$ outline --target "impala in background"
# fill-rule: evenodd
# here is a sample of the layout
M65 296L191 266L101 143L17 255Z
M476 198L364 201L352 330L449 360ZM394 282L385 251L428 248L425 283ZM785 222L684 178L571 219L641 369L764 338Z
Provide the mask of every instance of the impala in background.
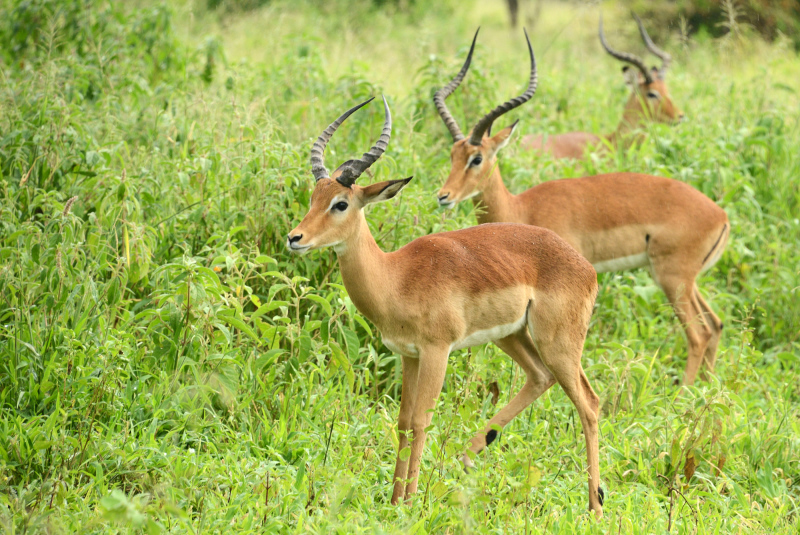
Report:
M635 70L626 65L623 69L627 85L631 88L631 93L625 106L622 118L615 132L605 135L583 132L574 132L550 135L528 135L522 138L521 145L523 149L540 151L552 154L556 158L581 159L588 149L600 149L606 146L617 147L633 144L642 140L643 134L638 132L647 121L673 123L681 121L684 117L684 113L678 109L671 99L665 78L666 72L671 62L671 56L656 46L650 38L638 16L634 14L642 39L649 50L663 62L660 68L654 66L649 71L642 59L633 54L617 51L609 47L604 36L602 18L600 18L599 29L600 42L608 54L617 59L634 66Z
M451 151L451 170L447 180L438 193L438 203L445 208L464 200L471 199L478 210L478 223L498 222L521 223L552 229L592 263L597 272L625 270L640 267L647 268L672 305L685 330L688 343L688 357L683 383L692 384L704 359L709 371L713 371L723 323L700 294L696 284L697 276L715 264L725 248L730 229L726 213L704 194L683 182L656 176L634 173L617 173L545 182L518 195L511 194L504 185L497 163L497 154L509 141L516 127L516 122L491 136L491 125L502 115L526 102L534 95L537 84L536 64L529 39L530 73L528 87L523 94L497 107L479 120L467 139L445 104L445 99L456 89L468 70L475 44L475 39L462 69L448 85L436 92L434 102L454 141Z
M347 111L322 133L311 150L312 172L316 180L307 215L288 236L288 248L299 253L332 246L337 255L344 284L356 308L379 328L386 346L402 356L402 388L398 428L400 433L392 502L409 501L416 490L424 442L436 400L442 390L449 354L456 350L493 341L523 369L527 379L521 390L471 441L470 450L477 454L497 437L496 425L504 426L557 381L576 407L585 435L588 466L589 508L601 517L603 494L599 486L598 425L599 401L581 366L582 351L597 290L596 275L591 265L563 240L550 230L520 224L493 224L420 237L394 252L385 253L376 245L362 210L368 204L393 198L411 179L392 180L361 187L354 181L383 154L391 134L391 115L384 99L386 121L379 141L360 159L348 160L330 176L323 162L323 149L340 124L366 102ZM466 452L461 459L467 469L473 464ZM410 444L410 457L403 451Z

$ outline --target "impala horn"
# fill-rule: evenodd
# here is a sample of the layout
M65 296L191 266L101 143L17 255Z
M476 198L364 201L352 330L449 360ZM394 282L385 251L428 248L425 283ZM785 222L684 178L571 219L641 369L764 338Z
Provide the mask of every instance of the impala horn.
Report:
M644 27L642 22L635 12L631 12L638 26L641 37L650 52L657 57L661 59L662 63L661 67L658 70L658 75L660 79L663 79L666 71L671 63L671 56L666 52L657 47L652 40Z
M643 60L634 54L621 52L615 50L609 47L605 39L603 31L603 24L602 15L601 13L599 23L599 37L602 45L608 54L617 59L635 66L643 75L647 84L651 84L653 81L652 74L647 68Z
M480 26L475 34L466 60L458 74L445 86L436 92L433 100L438 112L452 136L454 141L459 141L465 138L455 119L450 112L445 103L445 99L452 94L462 81L468 70L470 65L476 41L480 28Z
M360 175L379 159L386 149L390 140L392 124L390 110L384 96L385 119L382 132L378 140L368 152L364 153L360 159L351 159L340 165L334 172L337 181L346 187L351 187ZM310 161L314 178L318 181L324 178L329 178L329 174L324 164L323 152L328 142L341 124L353 113L373 100L374 97L350 109L329 125L319 137L312 147Z
M524 30L531 62L531 68L529 81L527 89L523 94L508 101L496 107L480 120L473 129L470 138L469 143L475 146L481 145L482 139L485 132L490 131L493 123L499 117L530 100L535 93L538 82L537 72L535 58L527 32Z

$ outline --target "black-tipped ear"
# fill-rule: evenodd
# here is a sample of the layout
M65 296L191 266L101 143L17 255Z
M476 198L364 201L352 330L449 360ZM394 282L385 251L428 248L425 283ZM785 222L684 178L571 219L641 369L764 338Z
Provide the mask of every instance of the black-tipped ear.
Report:
M373 184L362 189L361 193L362 201L364 205L376 202L386 201L397 195L411 180L414 176L403 179L386 181Z

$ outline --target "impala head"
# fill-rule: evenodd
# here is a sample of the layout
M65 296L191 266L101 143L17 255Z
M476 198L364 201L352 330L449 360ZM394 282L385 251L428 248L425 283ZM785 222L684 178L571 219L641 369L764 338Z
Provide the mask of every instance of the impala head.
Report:
M342 164L330 175L324 164L323 154L325 147L335 131L351 114L374 99L368 100L350 109L325 129L312 147L310 162L316 183L311 199L309 210L299 225L288 234L287 245L292 252L302 254L313 250L331 246L341 251L345 243L359 233L364 218L362 209L368 204L393 198L412 178L382 182L363 187L355 184L356 179L378 159L387 148L391 133L391 115L384 97L385 119L382 134L374 146L359 159L348 160Z
M625 106L625 115L629 122L635 123L645 119L666 123L674 123L683 120L684 114L672 101L665 79L665 75L671 61L671 56L656 46L651 39L638 16L633 13L643 40L648 50L662 61L661 68L654 66L648 69L643 60L634 54L616 51L607 44L603 31L602 14L599 23L599 37L602 45L608 54L617 59L629 64L623 67L626 83L632 88L632 93Z
M496 166L496 154L508 144L517 126L516 121L493 136L491 134L492 123L501 116L526 102L534 95L537 85L537 75L535 59L527 32L525 33L530 59L530 74L528 86L524 93L498 106L482 118L471 131L469 137L464 136L456 121L446 106L445 100L460 84L469 68L478 32L476 31L467 59L459 72L447 85L435 93L434 102L440 115L453 138L454 144L451 150L451 169L448 179L438 193L439 204L444 207L452 207L457 203L481 193L486 186Z

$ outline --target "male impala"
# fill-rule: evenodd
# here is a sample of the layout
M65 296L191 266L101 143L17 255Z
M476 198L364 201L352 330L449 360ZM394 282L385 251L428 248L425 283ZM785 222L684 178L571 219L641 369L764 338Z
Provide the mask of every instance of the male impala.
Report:
M323 149L340 124L367 101L347 111L321 134L311 150L312 173L317 181L306 217L288 236L288 246L292 252L302 253L329 246L337 253L343 281L353 303L381 331L385 346L402 355L403 378L399 420L400 441L394 476L393 505L404 499L409 502L416 489L423 447L432 412L443 385L449 353L455 350L493 341L525 370L526 382L520 391L471 441L470 450L477 454L498 436L492 425L504 426L557 381L576 406L585 434L588 463L589 508L602 517L603 492L599 487L598 429L599 401L581 367L581 354L597 290L596 275L590 264L552 231L526 225L494 224L420 237L395 252L383 253L371 234L362 209L368 204L393 198L411 179L385 181L361 188L354 182L387 148L391 130L391 117L384 99L386 119L380 140L360 159L345 161L330 177L323 163ZM399 454L408 444L411 433L410 457ZM472 463L467 453L461 459L467 469Z
M536 150L550 153L556 158L570 158L579 159L583 157L587 148L601 148L607 144L616 148L622 143L634 143L642 137L634 134L647 120L668 123L672 123L682 120L685 115L675 105L671 99L665 80L665 73L671 61L670 55L657 47L650 38L638 16L633 14L644 42L650 52L662 60L661 68L653 67L649 71L642 59L632 54L615 51L608 46L603 33L602 16L599 25L599 33L600 41L606 51L613 57L634 66L636 70L630 69L627 64L623 69L627 83L631 89L631 94L625 106L622 119L614 132L603 136L585 132L574 132L546 136L540 135L530 135L523 137L521 144L524 149Z
M724 250L729 234L728 218L723 210L707 197L687 184L666 178L636 173L618 173L545 182L518 195L511 194L505 187L497 165L497 152L509 142L518 122L490 137L487 133L496 119L530 99L536 91L537 79L535 59L528 40L531 65L529 84L524 94L497 107L479 121L466 139L445 104L445 100L459 85L470 65L472 48L458 76L434 95L434 102L455 143L451 151L451 169L448 179L437 194L440 206L449 207L470 197L478 210L478 222L509 222L530 224L553 230L592 263L597 272L614 271L646 266L667 297L684 327L688 342L688 359L684 377L685 384L692 384L704 359L709 370L713 371L722 323L698 291L695 281L699 273L713 266Z

